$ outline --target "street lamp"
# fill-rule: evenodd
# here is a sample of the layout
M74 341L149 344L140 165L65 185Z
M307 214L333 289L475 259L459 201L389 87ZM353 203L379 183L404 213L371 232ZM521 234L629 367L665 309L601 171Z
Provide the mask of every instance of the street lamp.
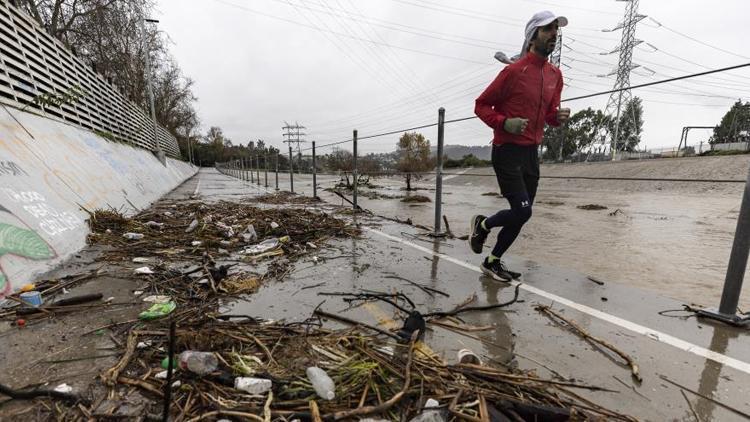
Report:
M147 39L146 39L144 52L146 71L146 84L149 97L152 121L153 121L153 131L155 147L154 151L157 157L162 164L166 164L165 154L161 148L158 136L158 126L155 114L154 96L152 87L150 59L150 51ZM142 18L142 29L145 39L146 33L145 22L153 23L155 24L160 22L158 20L152 19Z

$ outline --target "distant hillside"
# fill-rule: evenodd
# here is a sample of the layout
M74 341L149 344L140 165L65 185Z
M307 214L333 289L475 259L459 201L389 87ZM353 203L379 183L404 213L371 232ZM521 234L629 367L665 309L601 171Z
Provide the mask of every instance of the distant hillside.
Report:
M491 160L491 145L488 144L483 146L448 145L444 145L444 154L450 159L461 159L464 155L472 154L476 157L483 160ZM434 145L431 149L431 153L434 155L437 149Z

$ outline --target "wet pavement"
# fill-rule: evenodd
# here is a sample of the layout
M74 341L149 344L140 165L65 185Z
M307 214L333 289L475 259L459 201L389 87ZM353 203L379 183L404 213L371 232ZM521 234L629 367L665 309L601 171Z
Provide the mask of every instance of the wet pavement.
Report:
M542 179L534 209L534 215L508 253L581 272L602 280L616 282L648 290L693 304L712 307L718 306L734 235L743 186L736 183L690 183L549 179ZM497 182L490 168L469 169L466 175L449 175L444 180L443 213L448 219L454 233L461 235L468 234L468 220L474 214L490 215L507 206L506 200L498 196ZM374 188L362 188L358 204L374 213L404 220L410 218L413 222L431 227L434 223L434 177L430 176L415 183L421 190L411 193L404 192L404 178L371 178ZM324 189L335 185L340 178L328 175L318 175L319 196L332 203L345 204L342 200ZM311 176L294 174L295 191L307 195L312 195ZM427 195L433 202L418 204L401 202L399 198L383 199L382 195L399 197L412 194ZM742 310L750 309L750 289L745 289L740 301ZM280 174L280 188L289 190L288 174ZM584 210L577 207L591 204L606 206L604 210ZM371 199L374 193L380 195L379 199ZM745 277L750 280L750 266ZM451 174L463 171L450 169Z
M646 420L696 420L693 412L703 421L748 420L741 415L750 413L750 332L717 325L676 312L659 315L666 310L682 310L682 302L648 291L603 279L603 285L574 270L509 255L508 266L523 272L518 302L500 309L462 314L462 331L429 324L423 343L449 363L455 363L457 350L468 348L479 354L483 361L535 370L541 377L585 383L614 391L575 390L577 394L608 408ZM491 280L479 273L480 256L472 254L463 240L433 239L414 227L360 214L348 217L339 206L340 198L327 203L292 205L303 208L317 208L356 220L364 229L361 238L330 241L326 247L299 260L283 281L270 281L256 293L224 307L226 312L294 322L308 319L316 308L387 329L398 328L404 316L384 302L371 302L351 307L339 297L320 293L396 292L407 294L420 312L451 309L475 296L474 305L500 304L513 298L515 285ZM115 345L105 336L79 334L109 323L134 317L132 309L88 318L73 315L20 330L0 329L0 355L4 355L3 379L10 375L20 386L24 372L28 379L83 382L112 364L115 357L54 366L48 375L35 360L64 358L65 348L87 347L105 353ZM253 202L255 196L274 191L271 173L268 188L223 175L212 169L204 169L167 196L168 200L196 198L209 202L221 200ZM533 308L544 304L579 324L592 335L605 340L632 357L640 367L643 383L635 383L622 360L552 321ZM111 273L82 286L74 293L111 289L116 301L127 301L137 284L112 285L118 276ZM311 192L311 185L295 175L295 190ZM35 346L33 358L12 351ZM323 175L320 183L334 183L339 178Z
M750 413L750 362L750 340L748 331L723 327L676 312L663 316L658 312L682 309L682 302L657 295L653 292L606 281L601 285L578 272L512 256L507 259L509 267L524 271L519 302L503 309L464 314L462 318L466 324L477 327L477 331L460 332L431 325L424 342L447 361L455 362L456 350L470 348L485 359L535 370L542 376L574 379L618 392L576 392L607 407L647 420L694 420L691 405L701 420L746 420L739 412ZM333 242L330 248L320 251L318 263L302 260L285 280L263 286L260 291L228 309L233 313L296 321L307 319L316 307L364 322L390 328L397 327L401 319L395 309L384 303L371 303L352 308L336 296L321 296L320 293L360 292L364 290L387 292L402 291L414 301L420 311L449 310L476 294L475 306L505 302L513 297L513 286L483 277L477 268L480 258L469 251L464 241L455 240L433 240L412 227L360 215L355 218L367 228L363 238ZM642 384L638 385L618 358L587 342L534 310L536 304L547 305L575 321L591 334L606 340L635 359L643 376ZM199 194L231 196L259 189L255 186L217 174L212 170L203 170L198 177L202 179ZM425 285L450 295L429 294L403 279ZM303 179L295 175L295 191L312 190ZM683 386L689 404L673 383ZM702 398L688 390L712 398L721 404ZM338 179L323 175L321 183Z

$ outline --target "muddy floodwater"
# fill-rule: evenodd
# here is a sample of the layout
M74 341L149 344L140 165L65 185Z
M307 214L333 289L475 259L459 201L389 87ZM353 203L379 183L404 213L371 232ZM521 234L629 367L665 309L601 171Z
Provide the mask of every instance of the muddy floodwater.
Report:
M508 253L559 267L574 269L602 281L637 286L689 303L711 306L718 306L738 216L744 183L586 180L559 178L542 178L532 218ZM543 175L559 177L573 176L745 180L747 173L748 157L743 156L650 161L633 163L609 163L541 166ZM468 234L469 218L474 214L490 214L508 204L498 193L497 183L490 168L445 170L462 175L449 175L444 182L443 212L456 235ZM422 189L412 193L404 192L404 180L397 178L371 179L372 188L363 188L359 198L360 205L376 213L430 226L434 224L434 177L421 179L416 185ZM312 188L308 176L295 176L295 188L309 195ZM433 200L428 203L403 203L399 197L413 194L426 195ZM743 311L750 310L750 288L746 287L739 303ZM321 187L330 187L338 181L337 177L321 176L318 180ZM325 199L337 202L342 200L327 192L320 192ZM494 231L487 244L494 239Z

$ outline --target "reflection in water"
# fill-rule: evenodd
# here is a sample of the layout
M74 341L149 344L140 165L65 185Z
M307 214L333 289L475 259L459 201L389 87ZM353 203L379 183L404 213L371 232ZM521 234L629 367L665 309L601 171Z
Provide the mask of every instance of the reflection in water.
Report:
M513 348L514 350L514 340L512 331L509 320L503 309L498 309L488 312L482 312L479 316L480 325L494 325L494 329L491 333L492 337L489 339L486 331L481 337L486 340L485 344L491 358L504 365L513 366L517 364L514 359ZM484 276L480 276L480 281L485 294L487 304L496 304L500 303L499 296L507 296L508 293L512 294L514 288L507 284L492 280Z
M712 360L706 359L704 368L701 374L699 387L699 391L702 395L713 398L717 388L723 365ZM740 330L729 329L722 327L715 327L709 349L718 353L723 354L726 350L730 339L736 338L740 335ZM695 408L702 420L708 421L713 420L712 416L716 406L713 402L698 397Z

